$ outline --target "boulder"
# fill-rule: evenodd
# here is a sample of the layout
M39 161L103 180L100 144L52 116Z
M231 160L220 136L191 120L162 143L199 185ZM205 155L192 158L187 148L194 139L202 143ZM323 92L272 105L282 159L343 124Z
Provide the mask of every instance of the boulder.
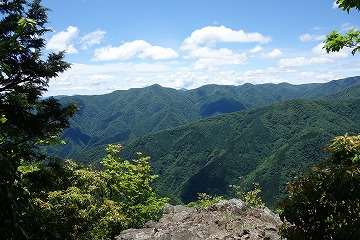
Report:
M180 205L174 206L170 204L166 205L163 211L163 215L159 222L155 222L151 221L145 224L144 228L140 229L129 229L121 232L115 239L118 240L148 240L152 239L167 240L189 240L212 239L255 239L274 240L280 239L278 232L278 225L280 221L279 217L268 209L255 208L238 199L233 199L229 200L223 200L209 207L202 209L193 208Z

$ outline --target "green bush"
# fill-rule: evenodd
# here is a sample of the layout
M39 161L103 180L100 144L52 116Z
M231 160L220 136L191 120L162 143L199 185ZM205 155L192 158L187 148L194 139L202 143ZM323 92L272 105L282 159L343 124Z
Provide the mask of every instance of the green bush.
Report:
M346 135L334 138L332 142L327 148L330 154L329 157L310 169L302 176L297 177L295 180L288 184L287 188L289 195L279 203L282 212L280 216L283 222L280 228L280 234L287 239L360 239L360 187L360 135L356 136L350 136Z
M141 227L146 221L158 219L167 199L163 198L158 198L150 185L157 176L152 174L148 162L150 157L140 157L132 162L114 156L121 149L121 145L109 145L107 149L109 153L102 161L105 170L99 171L93 170L91 166L83 166L68 159L64 165L58 161L54 161L45 166L32 167L25 166L21 169L24 189L28 189L32 202L32 213L30 217L37 220L29 237L35 239L109 239L125 229L133 227Z
M242 187L238 185L229 185L229 187L233 188L236 192L236 193L240 198L242 200L247 203L251 206L262 208L265 206L260 196L258 195L261 193L260 184L257 182L253 182L254 190L244 191L241 190ZM240 181L242 178L244 177L240 177Z
M198 201L194 202L191 202L187 205L190 207L199 208L205 208L210 206L224 199L222 196L212 196L205 193L198 193Z

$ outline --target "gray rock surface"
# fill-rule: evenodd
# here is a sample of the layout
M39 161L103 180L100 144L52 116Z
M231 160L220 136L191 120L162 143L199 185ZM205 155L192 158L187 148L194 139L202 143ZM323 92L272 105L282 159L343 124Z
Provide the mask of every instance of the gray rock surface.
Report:
M183 240L218 239L260 239L269 240L280 239L277 226L280 222L279 217L266 208L262 209L251 207L239 199L233 199L229 200L223 200L211 206L204 209L197 209L179 205L175 206L168 204L164 208L162 217L159 222L148 222L143 229L129 229L122 232L114 239L119 240L148 240L152 239L167 240Z

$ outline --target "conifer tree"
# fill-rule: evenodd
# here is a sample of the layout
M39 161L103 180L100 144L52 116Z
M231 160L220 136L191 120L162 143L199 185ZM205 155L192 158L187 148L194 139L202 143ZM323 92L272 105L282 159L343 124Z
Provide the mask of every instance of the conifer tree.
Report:
M0 114L1 119L0 124L0 239L20 239L27 236L26 228L28 224L25 220L29 207L26 190L21 187L19 181L20 174L18 169L22 162L39 161L45 157L38 152L38 147L42 144L55 144L57 137L64 128L68 127L68 118L75 113L77 108L74 103L64 107L54 98L40 99L42 95L47 89L50 80L71 66L63 60L64 52L44 54L45 42L44 35L50 30L45 26L48 22L47 15L48 9L42 6L40 0L29 1L23 0L1 0L0 5Z

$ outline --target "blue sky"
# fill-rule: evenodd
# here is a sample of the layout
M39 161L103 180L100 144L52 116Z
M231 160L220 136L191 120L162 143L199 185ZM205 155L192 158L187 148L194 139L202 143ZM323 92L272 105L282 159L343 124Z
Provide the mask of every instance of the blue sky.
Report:
M117 90L148 86L156 83L166 87L192 89L207 84L240 85L246 83L258 84L288 82L294 84L330 81L360 74L360 63L358 55L352 56L349 49L345 49L338 53L327 54L322 48L325 35L334 30L345 31L353 27L358 28L360 12L354 11L347 14L336 7L333 0L307 0L299 1L279 0L273 1L267 0L251 1L229 0L94 0L43 0L43 5L51 9L48 26L54 30L46 36L48 52L67 50L66 61L72 63L72 68L50 82L49 90L45 95L103 94Z

